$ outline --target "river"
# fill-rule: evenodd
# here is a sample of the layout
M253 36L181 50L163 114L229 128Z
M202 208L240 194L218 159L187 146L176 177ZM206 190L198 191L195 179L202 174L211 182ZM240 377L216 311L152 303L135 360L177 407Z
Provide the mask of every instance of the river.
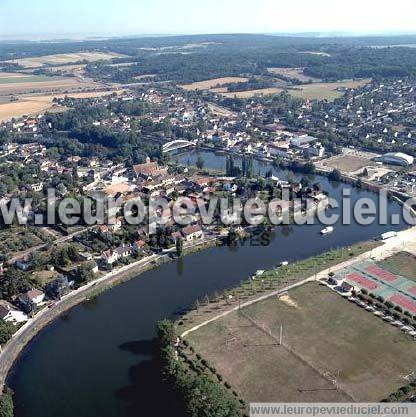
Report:
M127 417L148 415L154 417L183 417L170 408L170 401L161 390L157 371L153 366L151 341L155 334L155 325L157 321L193 304L196 298L236 285L257 270L270 268L284 260L293 261L308 257L338 247L375 237L386 231L403 229L404 224L396 226L361 226L354 223L348 226L337 224L333 233L324 237L320 237L321 224L276 228L270 246L249 245L236 248L216 247L161 266L98 296L94 300L76 307L41 331L22 353L9 375L8 384L15 392L15 416L23 417ZM325 177L317 176L310 182L317 182L335 198L340 199L344 184L332 184ZM208 168L225 168L225 158L203 151L202 156ZM352 189L351 194L353 202L360 197L368 197L377 201L376 195L366 191ZM195 153L180 156L181 163L193 163L196 159ZM388 213L401 213L401 208L397 203L389 202ZM263 173L270 168L257 162L254 169ZM276 175L282 178L288 173L275 170Z

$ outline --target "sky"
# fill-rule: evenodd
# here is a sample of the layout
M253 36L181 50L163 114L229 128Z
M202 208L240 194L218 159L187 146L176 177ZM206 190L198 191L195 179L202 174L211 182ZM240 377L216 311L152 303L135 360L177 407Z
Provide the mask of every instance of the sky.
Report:
M364 33L397 32L416 33L416 0L242 0L0 0L0 38L44 38L53 36L80 35L105 35L182 34L217 33L264 33L317 32L351 32Z

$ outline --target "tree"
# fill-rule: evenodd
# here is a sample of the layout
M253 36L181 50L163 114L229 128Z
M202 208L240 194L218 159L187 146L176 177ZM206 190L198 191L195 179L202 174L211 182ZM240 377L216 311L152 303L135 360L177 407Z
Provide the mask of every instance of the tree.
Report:
M14 415L13 394L13 393L10 389L6 389L4 393L0 396L0 417L13 417Z
M183 238L179 237L180 238L176 239L176 248L177 254L180 258L182 256L183 252Z
M329 174L328 178L332 181L341 181L342 177L342 175L340 171L336 169L335 169Z
M14 333L16 329L14 325L12 323L4 321L5 320L0 320L0 345L4 345L12 336Z
M94 276L91 266L86 264L81 264L76 270L74 275L74 279L76 283L78 285L92 280Z
M10 267L5 273L0 287L3 298L10 300L15 296L23 292L30 290L32 286L31 285L29 277L24 273L18 269L14 267Z
M237 400L220 384L213 381L206 374L201 374L190 380L184 394L187 413L189 416L196 417L202 416L209 417L241 417L240 407Z
M202 169L204 165L205 162L201 155L198 155L197 162L196 160L196 165L198 169Z
M176 335L174 326L173 322L167 319L166 319L159 321L157 324L157 333L159 344L162 349L173 345L176 341Z

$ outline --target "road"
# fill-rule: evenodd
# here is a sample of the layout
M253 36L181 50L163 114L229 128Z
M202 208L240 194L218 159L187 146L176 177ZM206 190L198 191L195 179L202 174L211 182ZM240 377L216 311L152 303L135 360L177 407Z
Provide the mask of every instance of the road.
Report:
M22 350L39 331L53 320L66 311L88 299L89 296L93 296L98 292L119 283L129 279L131 271L136 276L145 271L149 265L156 265L169 259L169 254L177 249L173 248L161 254L154 254L125 266L116 269L96 280L92 281L68 294L58 301L50 308L46 307L25 323L13 336L2 349L0 356L0 389L2 389L10 369ZM189 250L215 242L218 239L214 236L208 235L205 239L193 242L185 243L183 248ZM63 238L68 240L75 234Z
M256 303L278 295L309 282L328 277L329 272L337 272L358 262L370 259L377 261L384 259L394 254L403 250L408 250L416 253L416 226L398 233L397 236L385 241L383 245L373 249L358 256L324 270L297 283L261 296L227 310L189 329L181 334L181 338L185 337L189 334L211 323L229 315L241 308L244 308Z

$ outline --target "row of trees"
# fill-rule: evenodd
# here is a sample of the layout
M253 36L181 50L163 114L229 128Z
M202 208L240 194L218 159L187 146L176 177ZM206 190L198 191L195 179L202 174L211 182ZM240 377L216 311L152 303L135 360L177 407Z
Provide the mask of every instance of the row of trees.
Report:
M176 335L173 323L165 319L158 324L158 333L159 351L162 367L162 376L164 383L172 388L180 399L184 410L184 417L241 417L241 410L240 405L236 398L231 394L227 390L224 386L214 380L204 373L197 373L188 369L182 360L178 358L176 350L175 352Z

